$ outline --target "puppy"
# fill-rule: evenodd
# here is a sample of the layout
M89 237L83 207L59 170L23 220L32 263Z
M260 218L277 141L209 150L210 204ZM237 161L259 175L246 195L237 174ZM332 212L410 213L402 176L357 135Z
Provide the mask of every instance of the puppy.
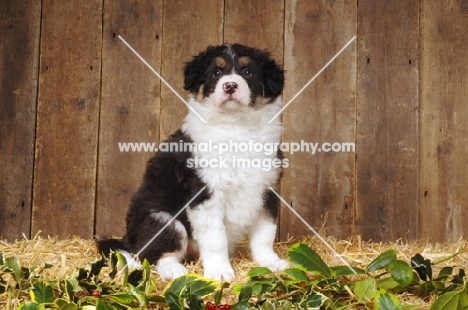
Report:
M186 64L184 71L184 89L190 92L188 103L191 107L180 130L163 143L154 157L148 162L142 185L132 199L126 219L126 235L121 239L97 240L99 250L106 255L112 250L122 251L131 260L130 253L137 253L140 260L145 258L154 263L162 279L170 280L187 273L187 269L182 265L189 249L197 248L204 270L205 277L227 281L233 279L234 272L229 260L236 243L245 236L249 236L252 257L257 264L279 272L288 267L287 261L280 259L273 249L279 201L271 189L277 186L281 168L288 165L278 148L282 130L278 116L269 122L281 109L280 95L284 85L284 72L268 52L237 44L225 44L218 46L210 46ZM164 146L171 146L169 152ZM277 147L271 152L271 145Z

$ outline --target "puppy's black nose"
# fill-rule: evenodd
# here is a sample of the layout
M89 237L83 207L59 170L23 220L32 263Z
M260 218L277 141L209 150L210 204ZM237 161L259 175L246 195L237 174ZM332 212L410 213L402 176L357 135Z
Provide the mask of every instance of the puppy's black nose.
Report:
M237 90L238 84L234 82L227 82L223 84L223 89L226 93L231 95L232 94Z

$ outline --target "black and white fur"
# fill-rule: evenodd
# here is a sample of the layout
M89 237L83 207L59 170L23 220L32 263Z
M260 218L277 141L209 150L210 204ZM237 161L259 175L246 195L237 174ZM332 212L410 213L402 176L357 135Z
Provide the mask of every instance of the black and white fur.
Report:
M269 188L277 185L280 168L270 169L223 167L189 168L188 160L196 158L218 159L220 155L215 145L224 142L242 142L279 143L282 130L279 118L269 121L281 108L280 96L284 83L284 72L267 52L237 44L227 44L207 48L186 65L184 72L184 88L190 92L189 104L207 123L202 122L196 114L190 110L181 128L167 142L184 142L205 143L212 140L213 152L194 151L190 152L159 152L148 162L142 185L133 198L126 219L126 235L120 240L114 239L98 240L99 251L108 254L111 249L122 250L130 260L130 253L137 253L182 208L204 187L206 188L175 221L164 230L138 257L155 264L162 279L171 280L188 272L182 264L189 248L197 248L204 268L204 276L229 282L235 275L229 260L236 242L248 234L252 256L256 263L276 271L288 268L288 263L280 258L273 250L278 212L278 200ZM229 152L221 154L230 164L236 158L271 160L281 156L279 152L271 155L255 151L243 153Z

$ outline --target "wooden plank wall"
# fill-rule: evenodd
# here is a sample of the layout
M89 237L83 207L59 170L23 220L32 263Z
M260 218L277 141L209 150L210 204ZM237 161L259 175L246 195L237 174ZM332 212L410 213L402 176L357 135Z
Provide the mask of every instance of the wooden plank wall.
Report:
M128 202L140 183L150 153L119 152L118 142L148 142L157 144L180 126L187 108L117 37L122 36L182 95L186 95L182 88L184 63L207 46L228 42L237 42L268 49L285 68L287 81L283 97L285 104L354 36L358 36L283 113L284 142L356 142L356 153L307 153L285 154L290 162L281 182L281 195L316 229L341 238L359 234L364 240L428 240L434 242L453 241L468 234L468 159L467 60L468 2L460 0L436 1L398 1L266 0L122 1L84 0L55 2L45 1L3 1L0 6L0 239L12 240L38 233L64 238L73 235L89 238L122 233ZM278 235L283 241L291 236L298 238L310 232L283 204Z

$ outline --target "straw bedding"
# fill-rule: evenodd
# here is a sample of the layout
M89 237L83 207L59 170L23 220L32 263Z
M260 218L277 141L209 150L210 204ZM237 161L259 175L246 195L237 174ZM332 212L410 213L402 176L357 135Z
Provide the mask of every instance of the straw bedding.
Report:
M93 261L100 258L93 241L74 237L63 240L49 237L44 237L39 234L30 240L25 238L14 242L0 241L0 251L5 257L14 256L19 259L21 266L42 266L46 263L54 265L51 269L44 270L43 276L47 279L62 279L72 275L79 267L86 267ZM445 266L466 267L468 260L468 242L461 239L456 243L436 244L430 244L414 242L374 243L361 241L359 237L346 240L339 240L332 237L326 237L327 242L349 263L353 266L364 268L376 257L385 250L392 248L397 251L399 259L409 262L412 256L419 253L434 262L444 258L456 252L464 252L450 260L435 266L434 272ZM281 257L287 257L287 250L290 245L298 241L304 242L313 248L329 266L342 265L338 257L315 236L310 236L297 240L291 238L288 242L278 243L274 246ZM236 273L235 283L245 281L245 274L254 266L246 250L247 246L240 244L237 257L231 260ZM423 299L407 293L399 295L399 299L405 303L420 304L422 309L427 309L433 301L434 297ZM195 261L188 265L189 272L202 274L202 269L199 262ZM228 290L225 295L225 302L230 303L235 301L235 297ZM6 307L6 297L0 295L0 310ZM158 281L161 293L167 283ZM158 274L154 273L155 278Z

